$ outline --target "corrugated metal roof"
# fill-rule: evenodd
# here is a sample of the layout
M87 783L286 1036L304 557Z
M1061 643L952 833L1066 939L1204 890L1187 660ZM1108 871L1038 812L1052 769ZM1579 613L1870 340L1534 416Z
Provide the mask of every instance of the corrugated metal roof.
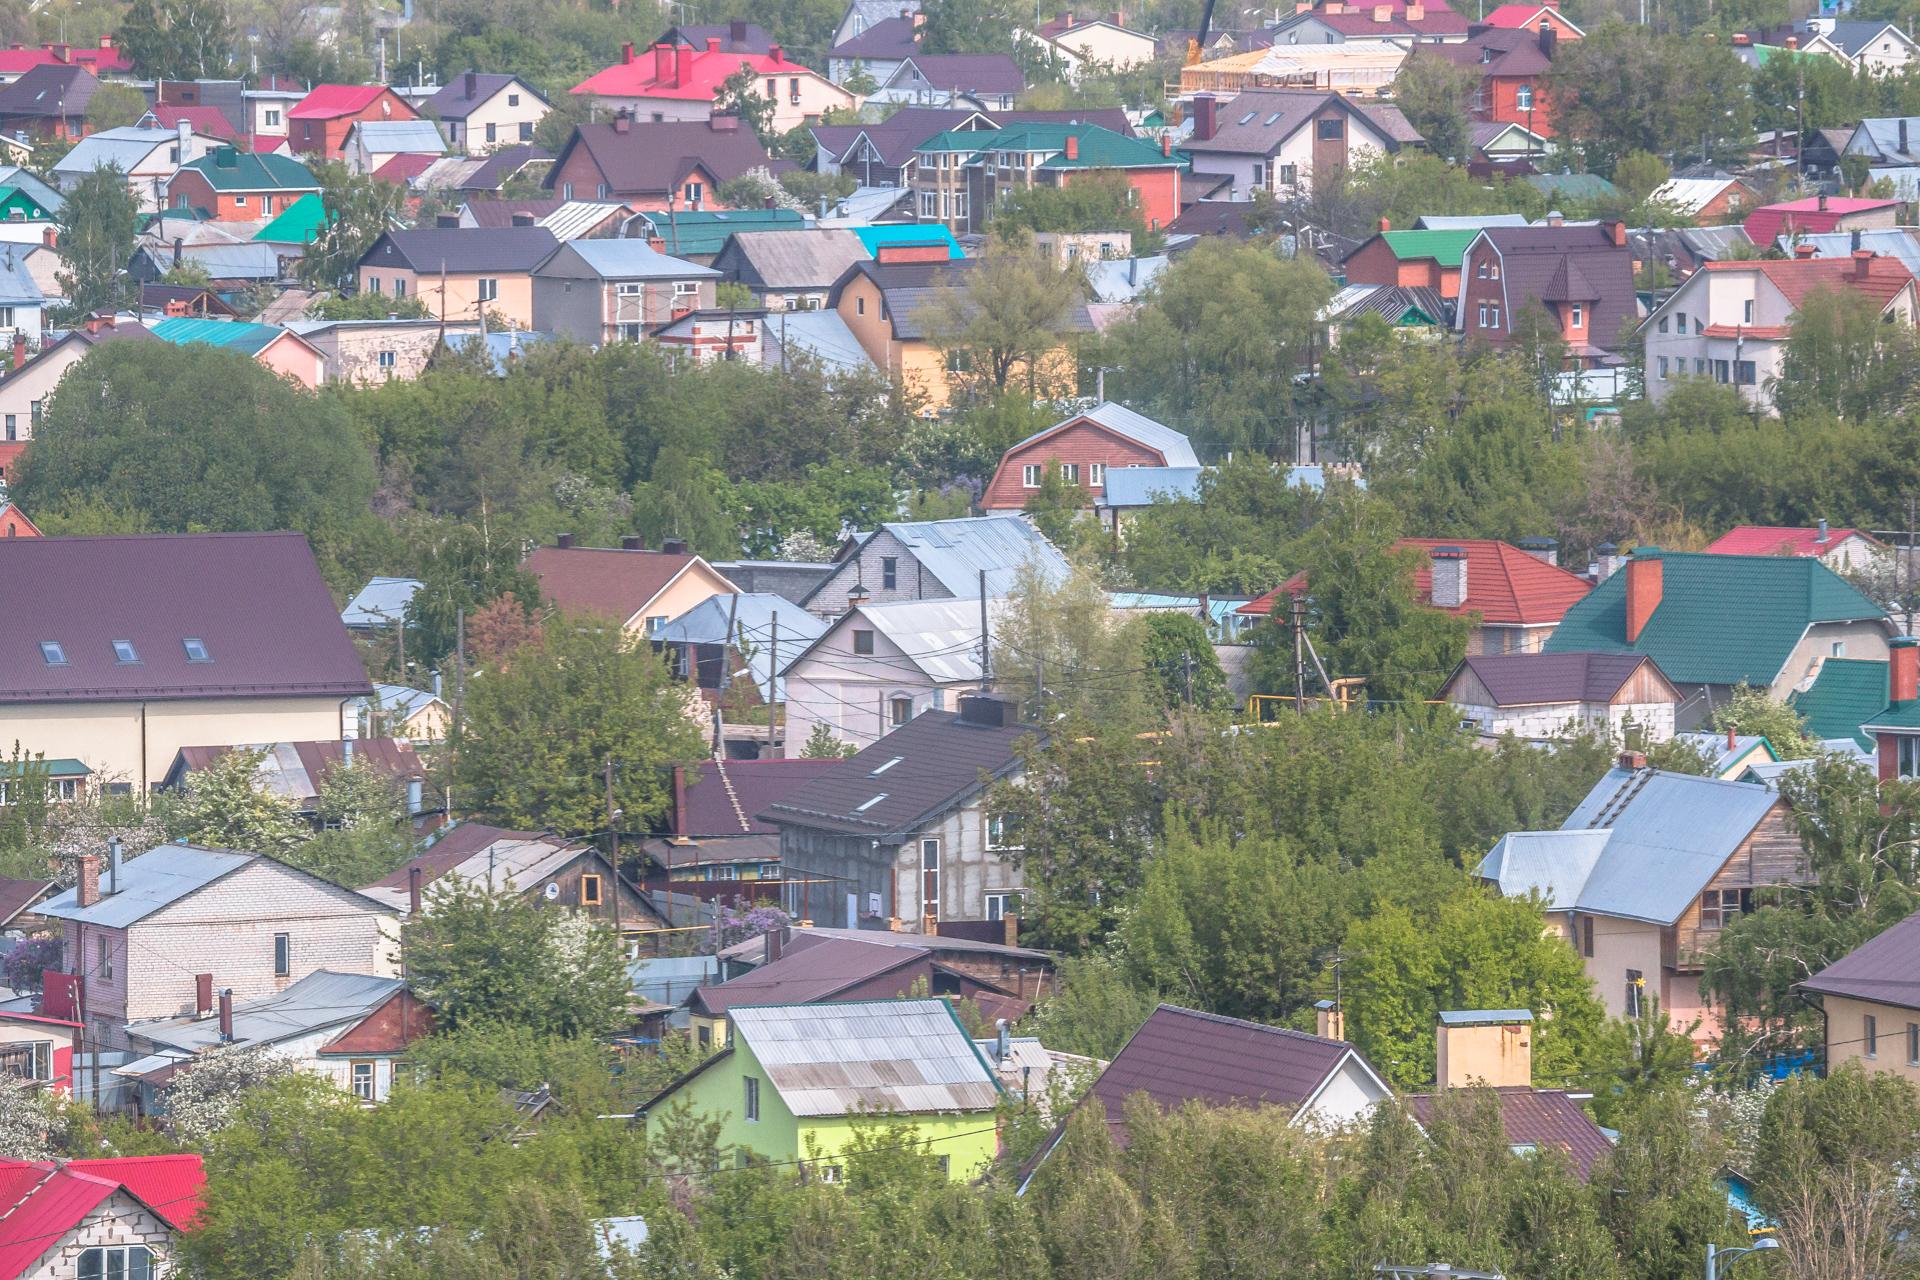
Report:
M1106 401L1021 440L1014 448L1022 448L1078 421L1091 421L1125 438L1160 452L1167 467L1198 467L1198 459L1187 436L1177 430L1114 402Z
M835 1116L875 1110L909 1114L992 1111L1002 1093L993 1073L946 1003L939 1000L893 1000L814 1006L764 1006L732 1010L733 1031L757 1058L784 1102L796 1116Z
M752 287L770 291L831 287L853 263L872 257L854 231L818 228L737 232L715 260L714 267Z
M0 187L13 187L26 192L35 202L52 215L57 215L64 204L63 195L32 172L21 165L0 165Z
M783 311L769 315L762 324L762 339L766 363L778 364L783 348L790 356L800 356L816 360L828 371L839 372L870 369L876 366L838 311L828 309L812 311Z
M897 933L887 929L849 929L815 926L796 926L789 939L789 945L810 937L851 939L879 945L909 947L932 951L937 955L952 954L968 954L1002 960L1051 964L1053 957L1044 951L953 936ZM726 948L719 957L728 962L761 963L765 948L764 938L754 937Z
M119 892L103 896L99 902L84 908L77 906L77 888L66 889L37 908L41 915L112 928L125 928L211 884L263 855L255 853L181 845L161 845L124 861ZM110 884L107 867L100 873L103 895Z
M1920 276L1920 241L1910 228L1879 228L1859 231L1859 248L1897 259L1913 273ZM1807 233L1795 239L1783 236L1776 241L1784 253L1792 254L1797 246L1811 246L1815 259L1832 258L1850 258L1854 245L1852 232Z
M577 256L591 269L608 279L697 279L718 277L719 271L659 252L640 239L572 240L566 248Z
M273 243L221 243L183 244L181 252L184 259L203 268L211 280L274 280L280 276L279 259ZM171 268L171 248L148 245L141 249L161 275Z
M298 980L276 995L234 1006L233 1026L235 1042L241 1045L273 1045L362 1019L405 985L403 979L318 970ZM220 1020L187 1016L127 1024L128 1035L151 1042L159 1051L154 1057L188 1058L220 1044ZM134 1073L135 1062L123 1070L139 1075L154 1069L151 1065Z
M1110 507L1126 507L1147 506L1159 501L1182 500L1198 500L1204 468L1195 465L1168 467L1128 467L1111 469L1105 473L1105 489L1100 505Z
M981 572L986 573L986 595L1004 596L1014 588L1021 569L1032 563L1046 579L1056 584L1065 581L1071 570L1064 557L1023 515L998 515L935 521L886 523L882 527L911 551L924 570L957 598L978 599L981 594Z
M341 614L342 623L351 628L389 626L402 620L412 597L422 586L421 581L408 578L375 576L349 602Z
M1166 254L1146 257L1098 260L1085 265L1093 300L1110 303L1134 301L1150 287L1167 268L1171 260Z
M98 167L111 165L126 173L148 157L156 147L176 143L179 136L174 129L127 126L102 130L83 138L52 167L57 175L71 175L76 179L91 173Z
M20 244L0 244L0 304L37 306L44 303L45 295L28 270L26 260L28 253L37 246Z
M1810 687L1789 693L1788 704L1807 721L1809 731L1822 740L1845 738L1869 749L1872 745L1871 739L1859 729L1888 705L1888 662L1862 659L1826 658Z
M979 646L980 612L977 598L970 600L913 601L860 605L854 613L896 646L933 681L940 684L976 681L980 678ZM1006 608L1003 598L989 599L989 626L995 624Z
M443 699L430 691L414 689L406 686L375 682L373 702L385 709L398 712L404 718L409 718Z
M771 673L782 670L829 628L829 623L783 597L768 593L715 594L650 633L649 638L655 644L672 643L699 645L744 644L749 651L748 666L763 698L780 701L785 691L773 692L768 687ZM779 619L777 646L774 635L775 616Z

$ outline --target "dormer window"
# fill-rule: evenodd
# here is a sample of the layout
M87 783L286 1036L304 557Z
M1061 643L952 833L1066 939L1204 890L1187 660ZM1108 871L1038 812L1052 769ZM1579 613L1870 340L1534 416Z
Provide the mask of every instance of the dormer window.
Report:
M211 661L210 653L204 641L199 638L185 638L182 642L188 662L203 663Z
M41 641L39 645L44 661L48 666L67 665L68 661L63 645L57 641Z
M111 642L116 662L123 664L134 664L140 661L135 647L130 640L115 640Z

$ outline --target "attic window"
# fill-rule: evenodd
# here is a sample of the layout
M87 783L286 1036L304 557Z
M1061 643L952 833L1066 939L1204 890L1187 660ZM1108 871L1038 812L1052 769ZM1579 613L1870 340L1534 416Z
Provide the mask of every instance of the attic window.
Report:
M131 664L138 663L139 659L136 648L130 640L115 640L111 642L116 662L124 664Z
M867 801L857 806L852 812L859 813L864 813L880 803L887 798L887 793L879 793Z
M62 643L55 641L42 641L39 646L44 660L47 665L66 665L68 661Z
M878 776L886 772L903 761L904 757L893 757L888 760L871 771L869 776Z
M1258 112L1249 112L1242 117L1239 122L1240 125L1245 125L1251 122L1256 116Z
M1270 127L1274 125L1281 119L1282 113L1276 112L1268 116L1265 122L1265 126Z
M211 657L204 640L197 638L184 638L182 642L188 662L211 662Z

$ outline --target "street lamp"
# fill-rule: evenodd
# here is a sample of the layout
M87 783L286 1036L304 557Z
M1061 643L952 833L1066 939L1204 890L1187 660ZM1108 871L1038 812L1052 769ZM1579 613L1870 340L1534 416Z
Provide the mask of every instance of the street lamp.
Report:
M1710 1243L1707 1247L1705 1280L1721 1280L1726 1270L1730 1268L1732 1263L1750 1254L1766 1251L1778 1250L1780 1246L1777 1240L1771 1236L1760 1236L1751 1246L1742 1248L1721 1248Z

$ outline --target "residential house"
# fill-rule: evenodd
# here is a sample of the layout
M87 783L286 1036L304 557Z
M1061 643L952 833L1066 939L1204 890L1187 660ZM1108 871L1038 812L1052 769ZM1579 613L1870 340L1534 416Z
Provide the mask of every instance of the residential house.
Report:
M1088 506L1102 506L1109 474L1131 467L1199 467L1199 460L1185 434L1110 401L1070 417L1019 442L1006 452L978 501L985 511L1023 511L1049 471L1056 471L1066 483L1085 492Z
M1418 45L1414 56L1440 58L1482 77L1468 106L1473 117L1481 121L1518 125L1541 137L1553 137L1552 114L1544 86L1557 48L1558 31L1550 19L1530 30L1477 27L1469 38L1459 43Z
M713 268L726 278L741 283L752 292L756 303L770 310L809 311L818 309L836 284L854 263L867 260L872 256L859 236L850 230L815 228L811 229L735 233L714 260Z
M29 1084L61 1098L72 1097L75 1077L73 1058L85 1024L73 1018L10 1009L0 1013L0 1077ZM42 896L51 891L51 883L26 882ZM9 891L21 882L8 881Z
M1740 555L1782 555L1814 557L1838 573L1867 569L1890 554L1887 545L1866 531L1853 528L1832 528L1823 519L1817 526L1805 527L1738 525L1708 545L1706 551L1711 554Z
M904 106L892 112L883 123L814 127L810 130L817 144L815 167L824 174L852 173L864 189L904 187L913 185L917 150L929 140L948 131L995 130L1016 124L1090 124L1130 137L1134 131L1124 111L1110 107L1061 111L982 111L963 108Z
M1099 15L1078 15L1068 10L1040 25L1037 34L1055 49L1075 75L1087 70L1123 70L1154 61L1157 56L1156 41L1152 35L1127 27L1124 13L1115 12Z
M1894 924L1798 984L1794 988L1822 1012L1825 1068L1830 1072L1851 1064L1870 1072L1883 1072L1920 1083L1920 966L1915 963L1920 950L1920 912Z
M191 163L222 144L217 138L197 134L184 122L177 128L118 127L102 130L79 140L53 167L53 176L63 192L70 192L98 167L110 165L119 169L143 213L154 213L167 206L168 181L182 164Z
M928 600L996 598L1012 593L1024 569L1031 568L1053 583L1064 580L1069 570L1064 557L1029 521L1018 515L1002 513L979 517L933 521L884 523L871 532L857 533L841 543L834 570L807 596L806 606L825 617L835 617L854 604Z
M1418 286L1351 284L1337 292L1321 310L1320 317L1326 327L1326 340L1330 346L1337 346L1346 327L1365 315L1378 316L1392 328L1423 332L1428 336L1439 337L1452 328L1453 306L1435 289ZM1308 432L1302 431L1302 443L1306 445Z
M1015 191L1036 187L1064 187L1091 174L1119 173L1127 180L1142 219L1150 230L1161 230L1180 215L1181 181L1188 159L1172 153L1170 139L1157 144L1090 124L1016 123L997 130L954 130L929 139L917 149L914 182L919 222L941 222L960 235L983 231L999 201Z
M636 56L632 43L623 46L621 61L574 86L571 91L604 112L628 114L636 120L705 122L714 115L715 100L724 81L744 69L751 70L773 108L771 127L782 133L804 124L815 123L830 109L850 110L859 104L855 96L816 72L788 58L777 43L764 54L725 51L718 37L708 37L703 51L683 45L657 44L645 55Z
M1899 202L1891 199L1823 195L1764 205L1750 212L1743 225L1749 238L1754 245L1771 245L1782 235L1796 240L1801 235L1890 228L1896 226Z
M481 156L502 145L532 143L536 125L553 108L543 95L518 76L469 70L458 75L425 103L426 115L441 122L451 147L470 156Z
M903 59L868 100L873 102L941 107L962 107L991 112L1012 110L1016 100L1027 88L1026 78L1011 55L1000 53L935 55L915 52Z
M1845 291L1866 300L1885 321L1911 327L1920 311L1920 289L1907 265L1864 249L1847 258L1817 258L1799 249L1791 260L1733 260L1711 263L1676 288L1643 324L1646 396L1657 405L1671 395L1675 380L1691 376L1733 386L1745 402L1756 410L1772 412L1794 319L1810 295L1823 291Z
M238 313L209 288L193 285L172 285L147 283L141 286L139 304L140 314L154 318L181 317L238 319Z
M290 149L297 155L309 155L328 160L344 159L349 132L360 121L418 120L419 112L391 89L380 85L318 84L286 112Z
M1461 271L1466 249L1479 233L1477 229L1430 230L1392 230L1383 218L1382 230L1359 245L1341 261L1349 285L1393 286L1434 290L1443 300L1459 297Z
M1738 178L1722 175L1712 177L1672 178L1655 190L1649 198L1652 203L1673 209L1689 217L1699 226L1708 227L1737 223L1756 200L1756 193Z
M582 239L564 243L535 269L533 277L533 312L535 329L597 346L616 341L639 341L681 315L713 305L720 271L664 254L640 239Z
M1756 256L1743 226L1735 224L1715 227L1650 228L1630 233L1630 244L1636 260L1646 267L1662 266L1674 282L1685 280L1707 263L1741 256Z
M985 806L989 783L1020 776L1023 746L1044 743L1044 731L1018 721L1013 703L983 694L960 697L958 711L926 710L763 811L762 817L779 827L787 913L810 920L838 920L849 929L866 921L897 921L906 932L938 933L944 921L993 921L1018 914L1024 877L1006 855L1017 836Z
M1569 609L1545 647L1547 652L1641 652L1651 657L1685 697L1676 714L1677 728L1691 730L1710 720L1714 709L1740 685L1760 686L1778 701L1815 676L1827 659L1842 657L1884 660L1894 628L1881 607L1814 558L1666 552L1656 547L1640 547L1625 564Z
M1296 5L1294 13L1284 14L1270 30L1271 44L1278 47L1339 45L1351 42L1391 42L1405 45L1456 42L1467 38L1471 24L1442 0L1388 0L1384 3L1350 3L1345 0L1322 0L1318 3Z
M82 66L60 64L37 65L0 89L0 134L40 142L76 142L91 131L88 121L89 106L101 82Z
M1312 190L1317 179L1379 155L1396 153L1403 147L1420 145L1423 141L1397 107L1387 104L1361 103L1341 94L1302 89L1252 89L1227 99L1203 94L1194 99L1193 132L1184 144L1196 180L1214 174L1232 181L1219 198L1248 201L1256 190L1285 198L1301 196Z
M1560 41L1583 39L1585 32L1561 11L1559 0L1544 0L1544 3L1505 3L1486 13L1481 22L1490 27L1537 32L1543 23L1553 30Z
M1338 1015L1320 1017L1321 1035L1161 1003L1115 1056L1074 1109L1098 1107L1105 1117L1108 1135L1122 1148L1131 1141L1125 1114L1131 1101L1142 1095L1160 1111L1172 1111L1190 1103L1217 1108L1287 1108L1291 1124L1309 1129L1336 1129L1365 1120L1376 1106L1391 1099L1391 1089L1354 1046L1340 1038ZM1020 1174L1021 1191L1052 1153L1071 1121L1069 1114Z
M835 938L813 938L807 930L797 931L793 948L784 950L782 928L767 933L768 962L716 985L698 987L686 1000L695 1044L703 1050L726 1046L731 1015L739 1009L769 1006L821 1005L905 998L917 991L951 1001L971 1001L977 1014L990 1024L996 1020L1017 1021L1032 1005L997 984L940 963L929 949Z
M1615 352L1631 336L1628 327L1640 318L1632 254L1627 247L1624 222L1563 224L1550 217L1546 226L1484 228L1470 244L1464 257L1457 327L1468 338L1502 349L1513 343L1522 311L1541 312L1565 344L1570 367L1583 370L1621 363Z
M564 613L593 614L620 624L629 632L646 636L716 593L733 593L737 588L699 556L691 553L683 540L667 539L659 550L646 550L640 538L623 538L620 549L574 547L572 536L561 534L555 545L533 548L520 567L538 580L542 597Z
M218 221L252 222L275 217L305 195L319 193L319 181L305 165L285 155L244 153L231 146L218 146L209 153L182 166L167 182L166 197L169 208L203 211L205 216Z
M1180 71L1179 90L1182 97L1206 92L1227 97L1251 89L1296 89L1330 91L1356 98L1382 98L1390 95L1391 87L1408 55L1408 47L1393 40L1365 40L1338 44L1272 45L1187 65Z
M872 80L875 87L888 83L904 64L918 52L921 17L916 13L905 13L883 19L829 48L827 76L833 83L844 86L858 73L863 73Z
M671 808L658 825L658 834L641 841L641 849L668 881L656 896L670 899L674 894L710 896L694 886L714 885L713 894L730 893L726 886L742 884L775 884L783 878L777 826L760 815L765 808L837 765L837 759L816 760L792 757L745 760L718 758L671 768Z
M711 265L733 235L746 231L793 230L806 228L808 219L797 210L705 210L663 209L637 213L626 223L626 235L635 238L643 238L656 249L702 265Z
M209 345L242 352L282 377L290 378L311 390L321 385L325 375L325 358L319 349L295 332L275 326L243 322L179 317L161 320L148 327L154 337L179 345Z
M874 1113L886 1113L912 1125L914 1142L938 1161L950 1180L971 1182L984 1172L998 1154L996 1110L1003 1094L993 1072L946 1001L930 999L742 1008L734 1011L732 1042L644 1105L641 1115L652 1118L684 1103L696 1114L720 1122L718 1141L748 1159L803 1165L823 1183L843 1181L846 1149Z
M733 360L758 365L767 363L764 341L764 326L768 313L764 308L744 308L730 306L684 311L654 332L653 339L666 353L670 364L676 367L686 363L703 364L719 360Z
M621 201L573 200L547 198L534 200L468 200L460 209L461 227L495 228L530 225L544 227L553 233L558 241L617 238L636 210Z
M1910 636L1899 636L1890 642L1887 669L1887 692L1884 706L1859 726L1858 734L1872 738L1875 744L1878 775L1882 780L1920 777L1920 646L1920 642Z
M1781 763L1779 753L1764 735L1740 734L1734 726L1724 731L1695 731L1676 734L1674 740L1696 752L1705 764L1705 776L1734 781L1760 781L1769 766Z
M210 1050L225 1045L263 1050L323 1079L368 1105L386 1100L398 1078L408 1046L435 1031L434 1011L414 994L400 977L321 969L309 973L279 992L239 1003L228 993L204 992L208 1006L188 1015L130 1023L127 1032L135 1058L112 1069L114 1075L138 1085L141 1112L163 1110L165 1093L178 1070Z
M290 146L292 130L291 113L310 93L309 83L276 73L259 77L243 93L243 108L246 118L242 129L253 142L255 152L274 151Z
M325 382L365 385L395 380L412 380L423 372L445 334L477 332L478 320L442 321L436 318L414 319L391 318L382 320L294 320L285 327L320 353Z
M235 296L253 286L278 284L287 274L280 252L274 244L245 239L224 228L231 224L178 220L166 225L156 219L136 242L134 255L128 266L129 277L138 287L162 280L174 269L190 263L206 273L209 289L223 298ZM171 245L162 240L162 233L174 235Z
M44 345L23 364L17 362L0 380L0 481L4 480L15 465L40 424L45 403L68 370L79 361L99 342L118 339L149 339L153 336L139 323L118 324L109 317L84 323L55 342Z
M1124 467L1106 476L1103 493L1095 508L1096 517L1110 530L1120 533L1131 519L1140 512L1159 503L1179 501L1198 501L1202 493L1202 481L1208 470L1197 465L1176 467Z
M261 753L253 775L256 788L287 803L296 812L318 826L324 818L319 801L329 775L339 768L362 768L386 779L404 800L406 814L417 817L424 809L423 789L428 770L409 740L387 737L367 737L356 735L332 740L182 747L159 784L163 791L190 792L194 777L236 749Z
M1823 749L1866 754L1878 751L1875 737L1860 728L1887 709L1889 698L1888 662L1862 659L1830 658L1821 663L1813 682L1788 694L1788 704L1805 720L1808 732L1822 743Z
M810 939L838 938L875 945L906 947L930 952L939 963L1004 987L1011 987L1025 999L1043 995L1052 981L1057 958L1051 953L1015 945L1010 939L1017 935L1017 916L990 923L992 928L970 927L953 921L939 934L904 933L882 928L843 929L804 923L790 923L782 932L786 952L807 945ZM722 978L731 978L768 962L770 934L762 934L723 949L718 956Z
M725 52L769 54L773 46L772 36L759 24L736 18L725 23L711 24L677 24L649 43L649 47L663 43L700 50L706 48L708 39L718 39Z
M920 0L848 0L848 4L831 38L831 44L841 44L880 23L900 16L917 14L921 8Z
M20 343L20 364L24 364L25 344L39 345L44 327L44 309L48 300L29 269L28 262L31 246L0 243L0 343L10 348Z
M342 158L349 172L362 175L387 176L390 163L400 158L420 157L419 170L432 160L446 154L447 145L434 121L416 118L393 120L359 120L349 128L343 148Z
M365 702L360 731L362 737L388 736L414 743L432 744L445 741L451 724L449 704L437 693L399 685L375 682L373 695Z
M461 320L486 318L490 327L499 327L495 317L511 328L535 329L533 272L553 255L558 243L550 231L536 226L487 230L439 226L429 229L386 231L359 260L356 274L361 293L418 297L433 317Z
M1551 139L1544 134L1534 132L1518 123L1481 120L1474 120L1468 125L1472 151L1468 162L1479 161L1495 164L1502 162L1524 161L1530 165L1535 158L1544 156L1551 149Z
M65 200L59 191L20 165L0 163L0 243L12 243L35 247L46 247L50 238L57 234L56 221ZM50 273L45 283L52 283Z
M31 537L35 538L44 536L41 531L34 523L17 505L9 501L0 502L0 538ZM0 926L4 926L4 920L0 918Z
M36 46L17 43L0 50L0 84L10 83L35 67L66 65L84 66L98 75L128 75L133 69L131 60L117 47L113 36L101 36L97 47L77 46L64 42L44 42Z
M184 125L192 132L224 143L240 143L243 137L244 111L240 106L239 97L240 80L217 83L233 90L231 108L213 105L193 105L162 100L156 102L136 124L144 127L174 130ZM203 82L187 82L190 88L198 88ZM163 91L173 89L175 84L166 84ZM216 82L204 82L209 88Z
M1527 652L1466 657L1442 686L1439 696L1456 708L1480 736L1494 739L1509 734L1525 740L1546 740L1595 734L1639 747L1663 742L1674 736L1674 710L1682 697L1651 658L1638 654L1564 653Z
M1755 891L1778 885L1804 885L1810 877L1786 800L1769 787L1647 768L1643 753L1627 752L1555 831L1512 832L1502 837L1473 873L1508 896L1537 895L1543 902L1550 931L1576 949L1612 1017L1637 1018L1651 995L1677 1028L1701 1020L1695 1037L1704 1041L1718 1035L1720 1020L1700 980L1703 958L1723 929L1754 906Z
M499 146L481 156L474 157L453 153L434 160L407 181L415 192L443 192L470 195L484 193L499 196L511 181L523 174L533 177L544 176L554 158L553 152L532 144L508 143Z
M387 976L394 972L395 960L382 924L393 916L393 908L262 854L169 843L123 861L116 840L108 867L92 854L82 858L78 885L42 903L40 913L60 923L65 971L84 980L84 1013L92 1042L106 1049L134 1049L127 1024L205 1011L211 991L226 990L242 1001L272 995L319 970Z
M721 184L772 161L752 130L741 127L738 117L723 115L707 119L636 125L630 116L621 115L608 122L578 124L547 173L542 185L566 199L618 200L640 207L689 211L725 209L715 193Z
M674 672L703 690L716 691L730 684L753 683L762 702L779 702L782 694L779 674L826 630L828 623L780 595L769 593L716 593L649 633L654 646L665 653Z
M1552 539L1538 539L1532 551L1494 540L1406 538L1395 543L1397 549L1411 548L1422 552L1429 563L1416 569L1414 583L1415 596L1422 602L1475 622L1466 647L1469 655L1536 653L1546 648L1565 615L1593 589L1588 581L1559 567ZM1284 610L1283 599L1312 593L1304 571L1239 609L1243 615L1264 619Z
M604 923L616 923L623 932L653 930L665 923L662 916L625 875L617 875L604 853L591 844L546 833L508 831L473 821L439 829L422 853L359 892L367 899L385 905L405 918L434 909L433 887L467 886L491 893L514 893L536 904L574 911Z
M0 1159L0 1181L10 1205L8 1238L0 1246L0 1275L21 1280L67 1280L71 1277L155 1277L176 1272L178 1237L194 1226L202 1210L205 1179L199 1154L108 1158L32 1160Z
M1855 69L1877 77L1899 74L1920 58L1920 45L1896 23L1888 21L1851 21L1823 17L1806 19L1805 30L1820 37L1841 51Z
M1813 257L1848 259L1856 249L1863 249L1898 260L1920 279L1920 228L1896 227L1846 232L1800 234L1793 237L1782 236L1774 242L1782 257L1790 258L1810 250Z

